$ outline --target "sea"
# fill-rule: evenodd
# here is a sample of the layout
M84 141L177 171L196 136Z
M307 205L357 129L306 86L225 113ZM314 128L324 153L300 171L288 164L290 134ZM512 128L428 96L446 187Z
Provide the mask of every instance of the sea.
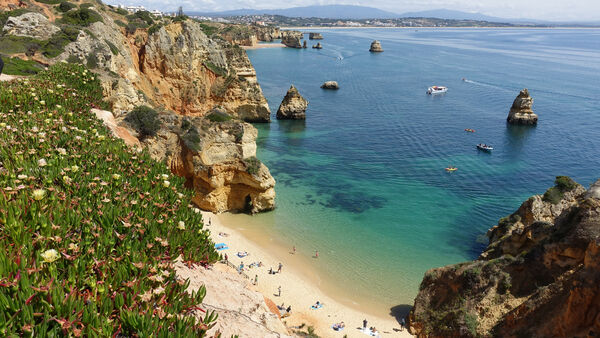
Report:
M531 195L544 193L559 175L567 175L587 187L600 177L600 29L446 29L324 29L304 30L322 33L324 40L310 41L308 49L268 48L247 51L272 112L272 123L254 125L259 130L257 157L268 166L276 181L276 210L254 216L230 215L256 238L269 239L274 247L295 248L305 261L306 273L316 276L320 287L358 308L378 308L382 314L412 305L426 270L477 258L488 243L486 232L501 218L513 212ZM526 87L534 99L533 110L540 116L537 126L508 126L505 120L515 97ZM305 121L278 121L274 117L280 103L292 83L309 102ZM426 95L427 88L433 85L448 86L447 94ZM321 83L336 80L341 88L336 91L320 89ZM380 40L384 53L369 53L371 41ZM492 153L476 150L478 142L494 146ZM310 48L319 41L324 47L320 50ZM450 165L459 168L454 172L445 172Z

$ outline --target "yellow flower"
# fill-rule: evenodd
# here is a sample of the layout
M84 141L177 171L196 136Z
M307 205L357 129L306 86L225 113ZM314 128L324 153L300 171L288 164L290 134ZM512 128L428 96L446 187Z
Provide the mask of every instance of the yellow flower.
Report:
M73 180L69 177L65 175L64 177L63 175L63 180L66 184L70 184L72 181Z
M35 200L39 201L45 198L46 194L46 190L42 189L37 189L33 191L33 195L32 195Z
M73 165L72 167L71 165L71 171L75 173L76 172L80 169L79 168L77 165Z
M99 135L98 137L98 141L99 140L101 141L105 139L105 136L103 135Z
M51 263L59 259L60 257L58 253L55 249L51 249L47 250L41 254L42 259L47 263Z
M169 187L170 186L170 182L167 180L166 179L163 183L164 188L165 187Z
M186 229L185 224L183 221L179 221L178 224L177 229L181 230L185 230Z
M41 100L40 103L41 105L45 105L45 101L43 100Z
M121 175L117 174L113 174L112 177L114 180L119 180L121 177Z

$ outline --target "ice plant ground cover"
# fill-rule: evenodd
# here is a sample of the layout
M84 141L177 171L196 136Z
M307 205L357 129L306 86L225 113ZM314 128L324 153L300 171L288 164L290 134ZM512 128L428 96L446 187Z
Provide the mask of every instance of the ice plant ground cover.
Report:
M210 264L219 258L203 227L201 215L190 205L192 192L184 189L184 179L171 175L166 166L151 159L147 152L137 153L112 136L89 111L91 107L103 107L101 83L82 66L60 63L30 78L0 84L0 336L203 336L217 318L214 312L206 312L199 306L205 294L204 288L193 294L185 292L189 283L176 278L172 262L179 257L188 264Z

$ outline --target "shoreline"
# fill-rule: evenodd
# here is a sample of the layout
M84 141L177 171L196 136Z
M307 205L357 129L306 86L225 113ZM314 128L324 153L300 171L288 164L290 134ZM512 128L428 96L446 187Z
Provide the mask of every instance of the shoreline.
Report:
M502 27L498 26L486 27L438 27L433 26L413 27L392 27L370 26L352 27L342 26L338 27L324 26L283 26L279 28L282 30L301 30L322 29L326 30L341 29L404 29L408 30L431 29L438 29L442 30L447 29L464 29L468 30L477 29L533 29L570 30L576 29L587 30L600 30L600 27L580 27L576 26L572 27L567 26L563 27L554 26L548 27L536 27L520 26Z
M265 297L271 299L278 305L292 306L291 316L281 319L287 327L298 326L304 323L308 326L313 326L317 334L323 337L341 337L345 335L349 337L366 337L365 333L357 329L362 326L363 319L368 319L368 327L375 326L383 337L412 337L407 330L401 331L399 322L392 316L384 317L361 311L346 305L322 291L319 286L320 280L315 275L311 274L310 267L304 266L296 254L288 253L285 257L265 245L261 245L248 238L241 231L224 223L221 216L202 211L206 226L210 231L212 240L216 243L225 243L230 248L219 252L223 255L227 254L230 262L236 266L243 262L245 266L244 272L251 281L258 275L258 285L253 287ZM346 329L338 332L331 329L331 325L342 321L346 324ZM283 265L282 273L268 274L269 268L276 270L280 261ZM313 311L310 306L318 300L323 304L323 308ZM264 266L260 267L247 268L252 262L262 262ZM239 258L236 253L245 251L249 253L247 257ZM281 296L277 296L279 286L281 286ZM227 233L229 236L220 236L219 233ZM212 223L208 227L208 219Z
M283 48L287 47L283 44L281 43L259 43L253 46L239 46L241 47L245 50L252 50L270 48Z

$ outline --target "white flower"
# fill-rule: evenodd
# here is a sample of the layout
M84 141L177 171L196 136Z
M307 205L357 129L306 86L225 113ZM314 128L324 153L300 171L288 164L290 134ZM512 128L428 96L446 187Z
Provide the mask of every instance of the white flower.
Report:
M178 224L177 229L181 230L185 230L186 229L185 224L183 221L179 221Z
M161 175L161 176L163 180L168 180L169 176L170 175L164 174Z
M79 168L77 165L73 165L72 167L71 165L71 171L75 173L76 172L80 169Z
M42 189L37 189L35 190L34 190L32 195L35 200L39 201L46 197L46 190Z
M45 100L41 100L40 103L41 105L45 105Z
M66 155L66 149L62 148L58 148L56 149L59 154L62 155Z
M199 208L193 208L193 212L197 214L201 211L200 210Z
M26 175L21 174L16 177L21 180L27 179L28 176Z
M164 180L166 181L163 181L163 185L164 187L168 187L170 186L170 182L168 180Z
M58 109L62 108L62 106L58 104L56 106L57 110Z
M178 198L180 198L180 199L184 197L184 194L180 193L177 194Z
M42 158L43 159L38 160L38 166L43 167L47 165L47 164L46 160Z
M58 253L55 249L49 249L42 253L41 256L44 261L48 263L51 263L59 259L60 257Z

